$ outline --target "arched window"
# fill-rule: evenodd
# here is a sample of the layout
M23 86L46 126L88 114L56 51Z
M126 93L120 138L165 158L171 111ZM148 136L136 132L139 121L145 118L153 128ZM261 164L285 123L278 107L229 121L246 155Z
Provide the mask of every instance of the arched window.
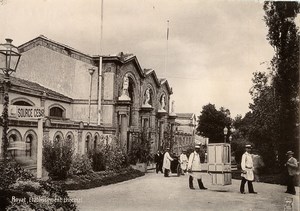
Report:
M11 134L9 137L8 142L9 140L9 147L15 147L15 143L13 142L17 142L17 136L15 134ZM16 151L14 148L11 152L11 154L14 158L16 155Z
M96 149L97 148L98 136L95 136L94 139L94 149Z
M89 139L91 139L89 134L86 138L85 143L85 153L88 153L90 149L89 145L91 140Z
M49 112L50 117L56 117L63 118L64 110L62 108L58 107L54 107L50 108L50 114Z
M33 137L30 133L26 138L26 142L25 142L26 144L25 155L31 157L32 155L32 149Z
M25 101L19 100L21 101L17 101L13 103L13 105L26 106L33 106L31 104Z
M19 97L12 99L11 102L12 105L23 106L35 106L34 102L31 101L31 100L24 97Z
M72 135L70 134L68 135L67 136L67 140L73 141Z

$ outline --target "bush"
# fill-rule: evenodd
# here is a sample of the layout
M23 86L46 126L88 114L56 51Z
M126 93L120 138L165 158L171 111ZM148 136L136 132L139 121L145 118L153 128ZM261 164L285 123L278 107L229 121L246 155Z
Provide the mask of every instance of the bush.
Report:
M94 171L104 171L106 168L106 160L103 148L97 147L99 148L94 149L89 152L89 158L91 159L92 163L92 167Z
M49 176L53 179L60 179L58 180L66 179L72 163L73 151L73 145L71 140L59 141L56 140L52 142L50 141L45 141L44 143L43 154L44 160L43 165L49 173Z
M136 170L135 170L130 167L125 167L127 168L120 169L117 174L114 170L109 170L98 172L94 172L84 175L74 176L67 181L54 181L54 182L68 190L76 190L93 188L116 183L136 178L137 177L143 176L146 174Z
M75 203L71 201L66 191L60 187L52 183L44 181L32 181L29 180L25 181L18 181L14 184L10 185L10 190L17 190L23 192L27 194L26 201L18 202L13 202L5 209L8 210L65 210L77 210ZM10 198L15 195L11 195Z
M92 168L91 161L88 157L87 155L82 155L76 154L73 159L69 173L72 175L83 175L88 173L92 171Z
M59 186L57 186L52 183L44 181L37 181L31 173L21 168L19 164L13 163L1 163L0 166L0 210L60 210L76 210L76 205L70 199L66 191ZM27 200L20 202L13 202L11 197L21 198L25 198ZM37 199L37 201L33 201L32 199Z
M113 144L105 146L105 154L104 154L107 159L106 160L106 170L117 170L117 171L128 166L129 166L128 160L127 156L123 151L118 145L117 143Z
M9 187L8 186L14 183L17 179L24 180L29 180L34 178L33 174L30 172L21 168L19 164L15 163L0 163L0 189L4 189Z

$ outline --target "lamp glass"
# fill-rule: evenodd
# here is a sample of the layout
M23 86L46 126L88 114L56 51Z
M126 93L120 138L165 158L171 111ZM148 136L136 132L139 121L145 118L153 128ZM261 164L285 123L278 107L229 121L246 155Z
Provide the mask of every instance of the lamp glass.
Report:
M0 68L5 74L9 74L12 72L16 71L20 58L21 54L19 52L18 48L12 44L11 45L12 40L10 39L6 39L7 42L4 44L0 44Z
M1 53L0 54L0 68L1 70L6 68L7 64L6 66L6 58L5 54Z

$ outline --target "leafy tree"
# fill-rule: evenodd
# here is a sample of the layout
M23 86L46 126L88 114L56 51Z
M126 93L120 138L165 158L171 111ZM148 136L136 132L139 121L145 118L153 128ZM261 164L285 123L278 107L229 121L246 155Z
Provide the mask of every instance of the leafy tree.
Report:
M278 125L278 137L273 137L277 139L277 144L276 148L279 152L279 159L283 161L285 157L284 153L288 150L294 150L298 154L298 146L299 130L298 128L299 106L299 32L295 22L295 18L300 10L300 3L295 1L296 2L265 2L264 6L265 14L265 22L269 29L267 37L271 46L275 49L275 54L271 62L273 72L274 76L272 85L274 93L274 98L277 104L276 108L278 109L278 117L276 117L275 121Z
M214 104L208 104L202 107L201 115L198 118L198 122L197 131L198 135L201 135L209 138L209 142L213 143L217 143L224 142L224 137L223 130L225 126L229 129L228 131L227 140L230 135L230 129L232 120L231 119L229 110L222 107L218 110L216 109Z

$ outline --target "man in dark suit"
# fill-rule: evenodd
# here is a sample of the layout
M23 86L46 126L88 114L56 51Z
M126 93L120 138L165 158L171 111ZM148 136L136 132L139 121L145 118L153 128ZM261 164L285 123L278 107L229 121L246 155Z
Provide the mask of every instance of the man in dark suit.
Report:
M156 154L155 153L155 157L154 160L155 158L156 168L156 172L157 174L160 170L161 173L163 173L162 167L163 163L163 154L158 150Z

